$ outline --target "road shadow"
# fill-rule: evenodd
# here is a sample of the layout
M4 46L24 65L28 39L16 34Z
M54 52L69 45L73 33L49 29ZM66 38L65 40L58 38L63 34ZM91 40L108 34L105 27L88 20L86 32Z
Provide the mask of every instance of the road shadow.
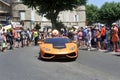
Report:
M76 59L63 58L57 59L42 59L38 57L38 60L46 62L72 62L76 60Z
M120 57L120 52L114 52L111 50L107 50L103 53L109 53L115 56L116 56Z
M97 49L95 48L91 48L93 49L88 50L88 48L80 48L77 50L89 51L97 51Z
M104 53L108 53L112 52L112 50L105 50Z
M112 54L119 57L120 57L120 54Z

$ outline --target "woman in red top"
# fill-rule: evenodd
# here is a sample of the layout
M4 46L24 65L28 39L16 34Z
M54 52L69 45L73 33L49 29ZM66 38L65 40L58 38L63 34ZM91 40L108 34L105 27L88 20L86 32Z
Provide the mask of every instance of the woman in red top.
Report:
M113 23L112 26L111 30L112 28L112 37L111 41L113 42L113 51L116 51L118 48L119 37L118 36L118 28L116 23Z

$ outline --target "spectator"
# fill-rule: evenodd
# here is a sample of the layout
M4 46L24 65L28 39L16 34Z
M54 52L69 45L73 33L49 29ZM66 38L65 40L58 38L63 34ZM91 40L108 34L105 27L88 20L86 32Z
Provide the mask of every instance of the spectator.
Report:
M26 32L27 32L27 46L29 46L32 40L31 41L32 37L32 34L29 28L28 28Z
M87 46L88 49L88 29L86 25L83 31L83 33L84 45Z
M100 50L101 50L101 43L100 45L101 39L101 33L99 29L97 27L96 31L96 35L97 43L97 49Z
M108 50L112 50L112 46L111 39L111 29L107 29L106 34L106 49Z
M60 35L59 31L55 29L55 30L52 31L52 37L59 37Z
M16 49L18 47L18 43L17 42L18 36L17 31L13 28L12 27L13 39L13 44Z
M10 45L10 49L13 49L13 34L11 29L9 30L7 30L7 36L6 34L7 41Z
M112 28L112 39L113 47L113 51L116 51L118 48L119 37L118 36L118 27L116 23L113 23L112 26L111 30Z
M24 31L26 30L22 30L20 34L21 34L21 41L22 47L26 47L27 45L27 33Z
M78 39L79 47L82 47L83 41L83 33L81 29L78 33Z
M2 46L2 42L3 42L2 36L3 32L2 30L2 26L0 26L0 47L1 45ZM1 49L2 51L2 47L1 46L0 51Z
M102 26L101 31L101 49L105 50L103 49L105 49L105 45L106 33L106 27L104 25L100 25Z
M91 46L92 48L91 43L92 37L91 28L89 28L88 31L88 50L91 50Z
M33 34L34 40L35 45L38 45L38 43L37 43L39 39L39 35L37 31L38 30L34 30Z
M92 38L91 43L92 47L96 47L96 26L92 26L91 30L92 36Z
M17 32L18 37L17 40L17 45L18 43L17 47L19 48L21 45L21 36L20 32Z
M5 52L7 47L6 34L7 33L3 33L2 36L2 41L3 39L2 46L2 52Z

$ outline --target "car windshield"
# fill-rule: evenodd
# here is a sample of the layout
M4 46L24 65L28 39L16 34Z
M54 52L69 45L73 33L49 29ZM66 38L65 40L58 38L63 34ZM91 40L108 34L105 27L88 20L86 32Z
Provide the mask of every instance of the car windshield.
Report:
M72 41L68 38L47 38L45 41L45 43L56 44L61 44L70 43Z

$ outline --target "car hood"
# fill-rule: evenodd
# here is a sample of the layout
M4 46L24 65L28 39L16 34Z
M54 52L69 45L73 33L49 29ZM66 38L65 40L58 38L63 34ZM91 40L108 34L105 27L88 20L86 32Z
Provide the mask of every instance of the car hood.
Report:
M70 48L74 46L76 46L76 44L72 43L67 43L65 44L45 44L40 47L42 47L52 49L65 49Z

